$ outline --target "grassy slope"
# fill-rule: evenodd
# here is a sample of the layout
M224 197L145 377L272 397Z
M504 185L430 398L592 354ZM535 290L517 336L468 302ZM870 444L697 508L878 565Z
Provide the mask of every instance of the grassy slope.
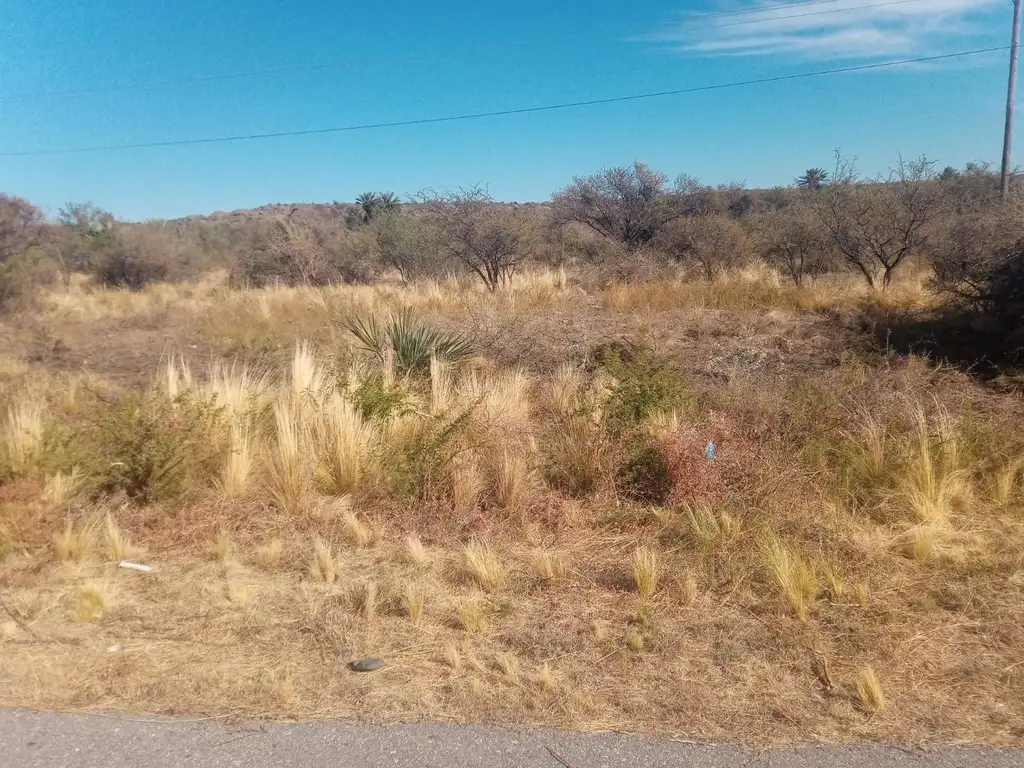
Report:
M192 287L157 286L140 295L93 291L84 285L47 297L36 316L7 321L0 332L11 350L0 363L0 400L7 408L0 516L7 556L0 565L0 704L25 706L278 717L430 718L624 729L756 743L787 741L1022 742L1024 522L1020 481L1020 401L923 361L860 353L832 318L872 299L844 280L793 290L759 272L708 283L667 283L584 289L555 274L530 275L496 297L451 284L234 292L212 279ZM43 436L52 423L87 430L128 391L152 387L215 394L227 408L203 434L219 450L176 465L183 481L142 502L90 492L111 462ZM405 306L443 327L474 332L482 358L409 386L407 416L364 424L344 405L368 367L348 374L353 342L334 320L339 316ZM595 346L640 339L690 382L688 405L642 425L673 462L673 491L662 504L631 503L612 480L623 447L602 422L614 384L583 371ZM436 423L451 424L472 405L442 465L408 464L411 448ZM373 655L387 659L387 670L362 677L344 669L348 659ZM885 302L926 303L918 285L904 284ZM147 576L115 568L126 555L155 565ZM186 436L189 428L180 406L160 418ZM589 480L587 493L567 494L563 474ZM701 453L708 439L716 440L720 460L709 465ZM163 369L172 352L183 357L192 371ZM237 364L211 377L211 360ZM138 407L157 408L167 397L154 395ZM413 497L407 482L429 479Z

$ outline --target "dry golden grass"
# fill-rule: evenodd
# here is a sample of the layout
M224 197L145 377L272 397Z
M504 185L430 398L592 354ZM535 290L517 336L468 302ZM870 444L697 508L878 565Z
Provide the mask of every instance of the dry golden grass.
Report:
M346 536L350 543L356 547L362 548L369 546L373 540L373 533L356 515L353 511L349 509L344 512L341 519L343 529Z
M969 472L963 467L958 431L949 414L944 408L938 406L934 430L923 407L918 404L912 411L915 428L915 443L910 463L897 481L897 490L922 522L943 523L951 517L956 509L967 503L973 495Z
M712 549L725 546L739 536L742 527L740 521L725 512L716 514L708 503L698 503L687 506L687 513L691 534L702 548Z
M325 492L334 495L342 495L356 490L363 479L372 436L370 427L364 421L353 404L336 392L330 397L315 423L315 437L316 449L321 458L321 484Z
M32 468L41 451L44 431L43 404L31 397L18 400L9 408L3 428L3 447L7 461L13 470L18 473L25 472Z
M829 317L854 318L859 306L920 305L921 289L909 283L880 298L831 277L797 289L756 268L709 281L671 280L629 285L529 274L493 295L458 280L236 291L217 285L158 286L143 292L99 291L77 281L66 296L42 296L40 321L91 366L88 380L34 363L1 370L0 571L6 616L0 617L0 706L281 719L447 720L643 732L758 745L783 742L1019 743L1020 678L1024 521L1019 457L1024 455L1021 399L929 361L870 353ZM207 371L163 365L157 387L212 396L221 407L224 448L179 496L154 501L97 495L96 463L45 439L16 472L9 461L8 416L19 402L34 401L60 434L99 420L126 391L150 387L168 338L192 360L213 358ZM337 334L336 317L405 307L444 329L466 330L478 338L478 359L400 378L391 360L371 361ZM646 346L686 381L693 403L678 411L657 408L617 438L606 421L619 384L592 366L598 348ZM653 435L669 462L672 494L654 509L621 493L619 470L635 436ZM153 575L118 570L104 547L106 510L115 510L121 542L152 552ZM346 660L372 655L386 659L388 673L367 678L344 670ZM9 359L33 352L21 328L0 319ZM379 405L378 376L402 393L401 408L361 418ZM233 553L209 557L218 531L231 531ZM712 438L720 448L714 465L703 463L702 448ZM437 430L465 413L456 432Z
M463 553L465 567L468 574L476 584L486 591L490 592L500 589L505 582L506 574L504 566L488 544L473 541L464 548Z
M1010 503L1019 492L1021 475L1024 470L1024 457L1017 457L1001 466L995 474L992 492L993 499L999 506L1004 506Z
M378 588L375 582L371 581L367 581L360 584L353 588L351 595L351 603L355 613L367 620L372 620L376 616L378 600Z
M256 449L253 436L246 425L238 423L232 423L230 433L230 442L228 454L221 471L219 488L224 498L230 500L242 498L251 490Z
M509 684L516 685L520 684L520 664L518 658L513 654L506 651L498 654L495 660L496 666L502 675Z
M404 588L402 596L402 601L403 607L410 621L414 626L418 626L422 619L424 607L426 599L426 588L421 582L407 582Z
M568 558L564 553L550 550L539 550L533 555L532 564L534 573L541 579L545 581L554 581L566 578L569 571L569 563Z
M108 554L111 559L117 561L125 560L137 557L140 551L130 540L117 523L113 516L108 512L104 519L104 535Z
M683 579L680 590L680 598L682 605L687 606L693 605L696 601L698 594L698 583L693 574L687 574Z
M272 538L264 544L257 546L254 551L254 561L261 568L268 571L272 571L277 570L280 566L283 553L283 541L279 538Z
M535 489L533 469L525 458L505 449L495 462L493 495L496 506L500 509L506 510L518 508L527 502Z
M535 678L535 684L538 690L543 693L550 693L556 690L557 684L556 678L548 662L544 662L537 672Z
M457 615L459 623L466 632L474 633L483 631L488 625L487 617L485 613L478 603L467 601L462 601L457 607Z
M69 519L62 530L55 535L54 540L55 555L58 562L64 563L69 562L81 562L89 555L94 543L93 529L89 526L82 526L76 527Z
M883 689L872 666L867 666L860 670L857 680L857 693L859 702L865 710L873 712L883 712L886 708L886 701Z
M870 588L868 584L864 582L861 582L855 585L853 595L856 602L860 605L866 605L870 599Z
M226 584L226 596L230 603L242 604L247 602L249 597L249 589L247 584L239 581L231 580Z
M444 649L444 661L451 670L458 671L462 665L462 656L457 646L452 643L448 643Z
M309 456L304 451L305 438L304 431L291 406L279 401L274 404L274 415L276 427L276 438L267 467L267 483L270 494L281 510L291 514L298 514L304 511L310 503L312 494L312 474L310 470Z
M451 488L452 505L455 512L463 514L469 513L476 509L485 488L485 481L476 463L471 459L464 459L454 462L449 469L449 477Z
M922 524L914 526L907 531L904 537L903 548L905 553L913 559L921 561L933 560L938 553L939 543L939 534L935 525Z
M626 644L630 650L636 653L642 652L646 645L645 637L641 632L634 630L629 630L626 635Z
M407 560L414 565L422 567L430 564L430 553L424 545L419 537L415 535L408 535L405 540L405 555Z
M85 584L78 587L75 593L72 610L72 617L77 621L92 621L102 617L106 609L106 595L104 590L99 584Z
M794 614L800 621L806 621L808 609L813 606L818 594L818 584L813 570L799 553L786 548L776 537L770 537L765 546L765 558L767 566L776 584L780 589Z
M317 536L314 540L314 548L309 570L312 580L332 585L337 579L337 564L331 548L321 537Z
M846 585L843 579L840 568L835 562L829 561L823 561L817 570L824 585L824 590L829 597L834 600L842 599L846 591Z
M634 552L632 568L633 581L637 592L642 599L649 599L655 594L660 578L660 567L657 554L648 547L640 547Z
M56 509L64 506L74 499L84 486L84 475L75 467L70 473L56 472L46 482L43 492L43 500L50 507Z
M234 546L230 532L225 529L220 529L217 534L212 546L212 554L215 559L225 562L231 558L233 552Z

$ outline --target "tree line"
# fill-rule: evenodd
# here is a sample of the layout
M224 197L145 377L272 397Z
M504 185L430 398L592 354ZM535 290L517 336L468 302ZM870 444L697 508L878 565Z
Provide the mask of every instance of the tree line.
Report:
M936 288L957 304L1003 319L1020 318L1024 288L1024 218L1019 198L1000 199L997 175L981 164L939 171L927 158L899 159L884 176L863 177L852 160L837 155L833 171L810 167L788 187L754 190L739 184L709 186L686 174L673 179L641 162L578 177L542 205L496 203L485 187L424 191L403 202L391 192L366 192L351 205L336 204L315 215L299 206L280 216L227 225L209 221L124 223L91 204L67 204L51 222L30 201L0 194L0 302L9 303L34 283L50 278L68 281L74 272L86 272L101 284L137 289L152 281L185 279L210 268L228 268L235 283L258 286L276 282L319 285L369 281L389 269L405 280L454 272L473 274L492 292L506 283L524 263L577 264L597 277L630 280L663 268L683 268L702 280L757 259L769 262L797 286L823 273L850 269L874 289L885 290L908 261L928 262L934 269Z

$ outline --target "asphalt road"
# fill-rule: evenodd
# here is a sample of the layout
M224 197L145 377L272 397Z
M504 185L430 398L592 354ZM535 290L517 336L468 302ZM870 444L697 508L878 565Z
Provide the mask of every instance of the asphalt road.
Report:
M603 734L566 733L548 730L519 731L492 727L421 724L378 726L333 722L224 726L211 721L167 720L0 710L0 768L226 768L236 766L251 768L365 768L535 768L759 768L888 768L895 765L931 768L1018 768L1024 764L1024 749L948 748L924 751L873 746L784 748L754 753L735 746L695 745L654 738Z

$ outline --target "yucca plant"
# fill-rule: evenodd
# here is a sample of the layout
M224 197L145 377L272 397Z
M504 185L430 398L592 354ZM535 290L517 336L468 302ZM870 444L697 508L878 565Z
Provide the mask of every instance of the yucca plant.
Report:
M375 355L383 364L389 355L393 358L396 371L403 375L429 370L432 356L442 363L454 363L468 358L473 352L473 341L468 337L459 333L445 332L416 318L409 309L405 309L381 322L375 315L366 319L358 317L343 320L341 325L358 339L364 349Z

